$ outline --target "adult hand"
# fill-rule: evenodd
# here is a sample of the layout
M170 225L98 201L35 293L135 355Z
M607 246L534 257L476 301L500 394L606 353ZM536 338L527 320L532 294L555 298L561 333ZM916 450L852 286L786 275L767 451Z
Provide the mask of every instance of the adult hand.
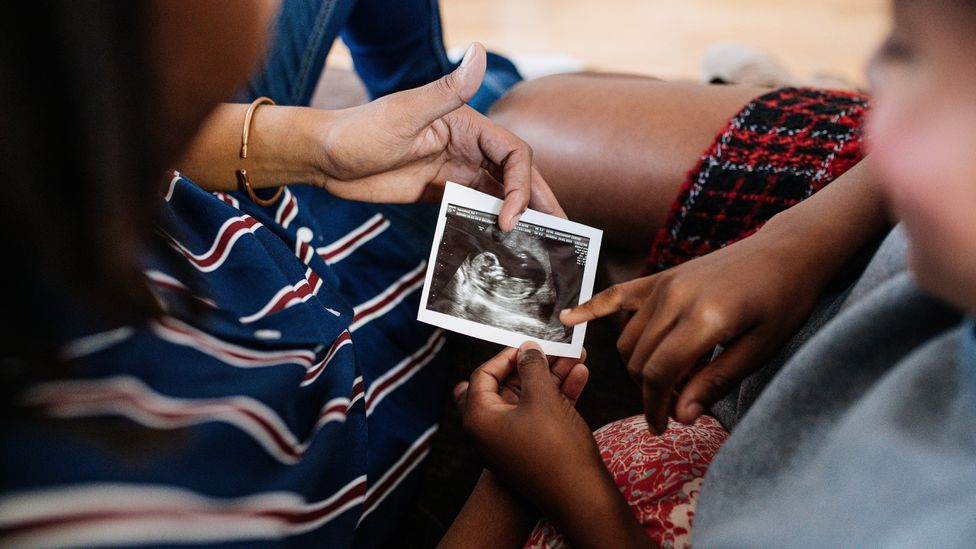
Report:
M465 105L480 86L486 67L485 49L477 42L468 49L460 66L453 72L426 86L389 95L362 106L339 111L323 129L324 152L320 157L320 168L324 175L324 186L332 193L346 198L376 202L412 202L438 199L447 179L505 198L498 225L509 231L528 205L542 212L566 217L545 181L533 165L531 148L515 135Z
M778 231L764 228L752 236L712 253L658 274L616 285L602 292L586 303L562 313L561 320L571 326L620 311L636 311L619 338L618 347L630 374L642 387L644 408L651 431L661 433L666 429L669 412L682 423L691 423L749 374L759 368L792 336L808 315L829 276L807 251L811 244ZM723 352L699 371L700 359L719 345L725 348Z

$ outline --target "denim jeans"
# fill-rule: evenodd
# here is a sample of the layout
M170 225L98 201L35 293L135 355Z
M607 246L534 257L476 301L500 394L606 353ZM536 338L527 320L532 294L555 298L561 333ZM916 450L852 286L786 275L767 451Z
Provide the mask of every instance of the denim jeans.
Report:
M372 98L423 85L448 73L457 66L448 60L443 43L440 16L437 0L284 0L275 26L275 36L261 69L239 98L245 101L264 95L283 105L308 105L325 65L325 60L335 39L341 36L351 52L356 70ZM482 86L468 104L483 113L506 91L522 79L511 61L489 52L487 72Z

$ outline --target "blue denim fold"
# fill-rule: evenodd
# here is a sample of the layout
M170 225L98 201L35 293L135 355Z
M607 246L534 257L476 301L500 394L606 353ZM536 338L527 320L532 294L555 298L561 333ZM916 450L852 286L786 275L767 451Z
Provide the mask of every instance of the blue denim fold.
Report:
M259 71L239 95L238 100L249 101L263 95L282 105L308 106L325 64L326 58L336 38L340 37L350 50L356 71L366 87L371 98L424 85L448 73L457 66L447 58L443 41L439 8L436 0L285 0L276 21L273 41ZM483 114L510 88L523 79L509 59L490 52L484 83L468 104Z

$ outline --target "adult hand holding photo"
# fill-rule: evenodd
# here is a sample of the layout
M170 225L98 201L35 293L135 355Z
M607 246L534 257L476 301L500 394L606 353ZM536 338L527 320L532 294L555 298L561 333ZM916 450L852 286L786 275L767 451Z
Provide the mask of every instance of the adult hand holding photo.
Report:
M363 105L338 111L265 104L254 111L247 159L240 159L241 127L248 105L224 104L215 109L198 133L190 149L175 167L203 188L212 191L237 191L236 170L246 168L251 184L258 189L293 183L313 183L345 199L381 203L408 203L439 200L445 183L449 180L505 199L498 225L505 231L511 230L526 207L565 218L565 213L533 163L533 151L523 140L465 104L480 87L486 68L486 52L481 43L471 45L458 69L425 86L388 95Z
M323 186L334 194L348 198L373 202L406 202L438 200L445 181L451 180L490 194L504 196L505 202L498 220L502 230L510 230L528 205L544 213L566 217L545 181L533 165L531 148L519 138L466 105L481 84L486 65L485 48L476 42L469 47L459 67L453 72L426 86L389 95L362 106L338 112L328 125L323 126L325 150L322 158L322 172L327 176Z

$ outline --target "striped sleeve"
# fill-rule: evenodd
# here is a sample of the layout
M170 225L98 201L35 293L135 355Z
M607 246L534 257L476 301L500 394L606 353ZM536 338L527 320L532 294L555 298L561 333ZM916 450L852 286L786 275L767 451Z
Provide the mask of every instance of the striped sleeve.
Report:
M162 195L165 219L159 231L170 251L148 259L145 279L167 312L146 325L124 326L65 339L60 353L76 365L71 378L34 385L19 401L35 420L2 428L0 544L5 547L75 547L161 544L208 545L237 542L258 546L280 542L331 547L374 546L383 543L408 503L437 426L437 413L446 382L440 355L445 334L414 321L430 243L416 229L430 223L426 211L380 207L343 201L313 187L291 186L273 206L261 207L235 193L206 193L176 173Z

